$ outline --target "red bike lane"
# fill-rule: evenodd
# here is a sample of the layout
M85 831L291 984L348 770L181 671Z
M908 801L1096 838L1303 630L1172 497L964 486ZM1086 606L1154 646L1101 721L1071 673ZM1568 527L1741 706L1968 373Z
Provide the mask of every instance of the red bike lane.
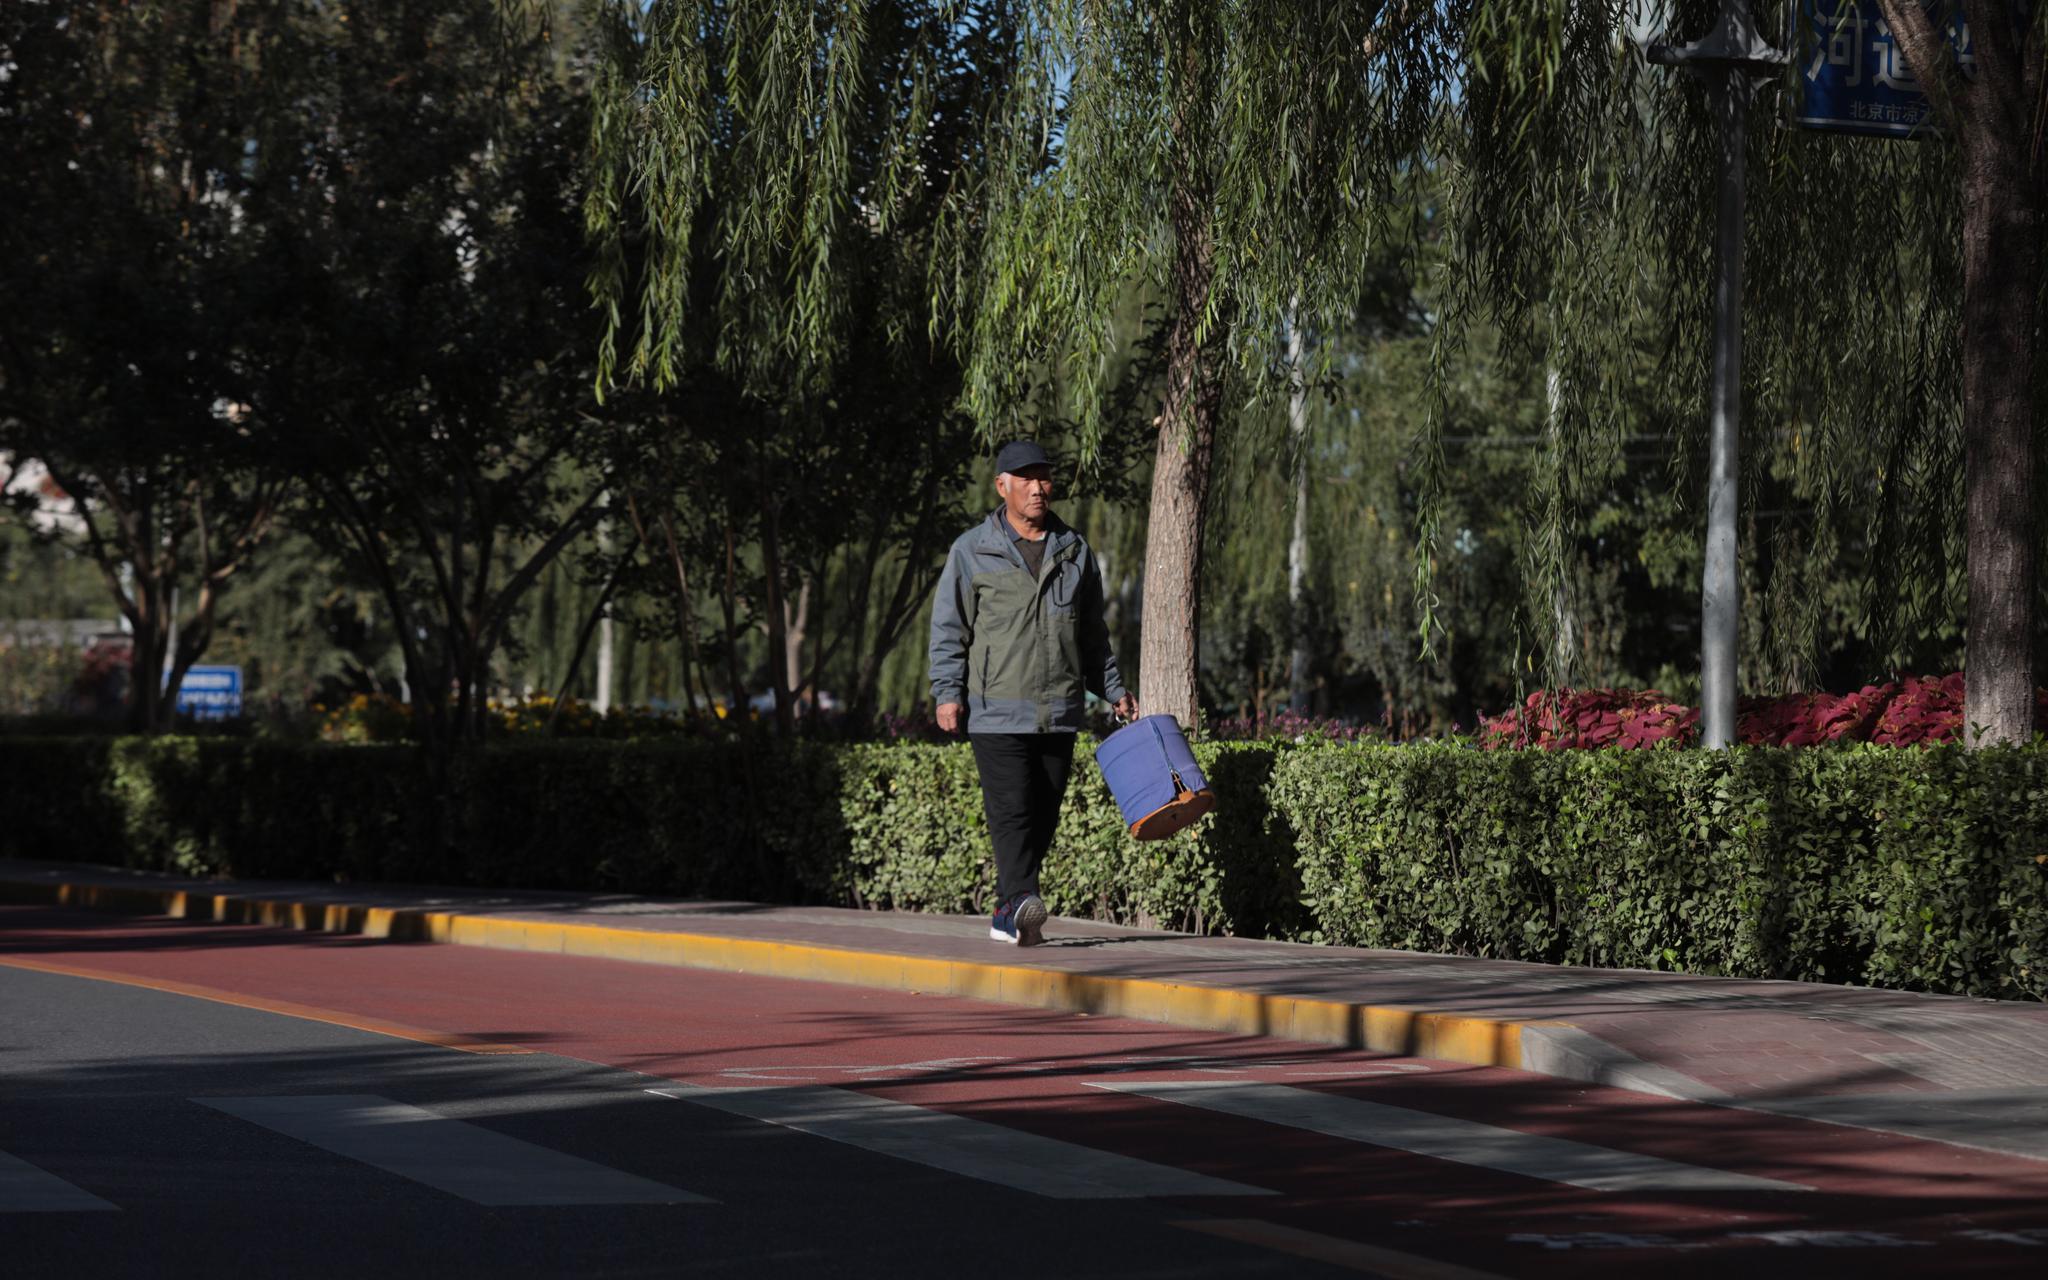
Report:
M1738 1267L1782 1275L1809 1271L1824 1257L1882 1275L2015 1274L2048 1260L2048 1164L1934 1142L1654 1097L1495 1069L929 996L583 958L10 907L0 909L0 961L165 987L460 1047L559 1054L701 1089L848 1090L911 1114L959 1116L1072 1147L1107 1151L1274 1194L1177 1198L1193 1227L1391 1274L1427 1275L1431 1259L1499 1275L1559 1275L1647 1266L1675 1275L1725 1275Z

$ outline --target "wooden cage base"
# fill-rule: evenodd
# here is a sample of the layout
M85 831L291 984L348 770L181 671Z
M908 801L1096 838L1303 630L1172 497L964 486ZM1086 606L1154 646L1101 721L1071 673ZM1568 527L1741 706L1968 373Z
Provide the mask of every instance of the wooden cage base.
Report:
M1171 801L1131 824L1131 833L1137 840L1151 840L1167 838L1183 830L1211 811L1215 805L1215 797L1212 791L1205 789L1199 792L1183 790Z

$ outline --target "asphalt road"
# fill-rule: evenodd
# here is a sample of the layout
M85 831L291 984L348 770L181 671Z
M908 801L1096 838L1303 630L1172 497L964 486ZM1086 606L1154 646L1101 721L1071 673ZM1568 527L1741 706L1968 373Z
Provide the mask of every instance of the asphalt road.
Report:
M1131 1277L1379 1275L1427 1280L1480 1276L1804 1274L1853 1268L1869 1275L2033 1275L2048 1259L2048 1164L1883 1134L1676 1102L1501 1071L949 999L596 960L0 907L0 1276L948 1276L1023 1273Z

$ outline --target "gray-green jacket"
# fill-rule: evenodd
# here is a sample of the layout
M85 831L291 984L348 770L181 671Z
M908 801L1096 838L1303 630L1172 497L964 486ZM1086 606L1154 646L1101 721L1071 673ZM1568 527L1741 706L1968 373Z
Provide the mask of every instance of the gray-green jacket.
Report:
M1041 573L1033 580L998 510L954 542L936 589L929 642L932 693L937 704L963 703L969 733L1075 732L1083 727L1084 689L1114 703L1126 694L1110 646L1103 614L1103 591L1099 567L1082 537L1055 516L1049 516Z

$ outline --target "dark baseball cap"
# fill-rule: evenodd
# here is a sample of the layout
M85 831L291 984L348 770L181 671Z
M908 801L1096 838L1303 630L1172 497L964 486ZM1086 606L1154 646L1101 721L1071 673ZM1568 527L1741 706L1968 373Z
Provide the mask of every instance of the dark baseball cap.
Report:
M1039 444L1030 440L1016 440L1006 444L997 452L995 460L995 471L999 474L1005 473L1016 474L1031 466L1052 467L1052 459Z

